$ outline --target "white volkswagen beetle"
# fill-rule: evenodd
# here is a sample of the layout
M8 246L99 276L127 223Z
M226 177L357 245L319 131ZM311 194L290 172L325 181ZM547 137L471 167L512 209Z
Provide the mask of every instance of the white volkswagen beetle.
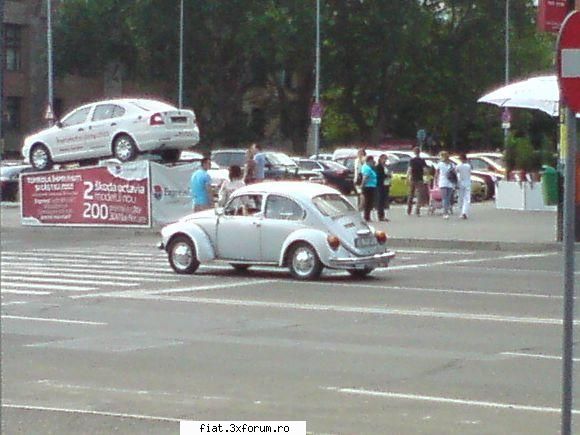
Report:
M145 99L117 99L97 102L81 106L65 116L53 126L25 138L22 154L26 163L31 163L34 168L41 170L50 169L54 163L74 162L113 156L123 162L135 159L138 154L144 152L158 152L165 160L176 161L179 157L181 150L193 146L199 142L199 131L193 111L178 109L164 102Z
M305 182L267 182L247 186L236 190L223 209L210 210L194 213L166 226L161 230L162 240L158 247L166 250L171 267L179 274L193 274L202 263L217 261L229 263L236 269L243 270L252 265L272 265L289 268L293 277L303 280L318 278L324 267L347 270L354 276L365 276L375 268L387 266L395 254L386 247L387 237L384 232L375 230L362 220L359 212L337 191L331 187Z

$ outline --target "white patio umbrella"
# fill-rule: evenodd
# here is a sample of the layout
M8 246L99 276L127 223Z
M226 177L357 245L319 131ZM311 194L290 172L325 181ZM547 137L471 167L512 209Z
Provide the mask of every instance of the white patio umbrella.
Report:
M560 94L556 75L548 75L529 78L529 79L509 84L487 94L477 100L481 103L487 103L502 107L524 108L540 110L552 116L558 116Z

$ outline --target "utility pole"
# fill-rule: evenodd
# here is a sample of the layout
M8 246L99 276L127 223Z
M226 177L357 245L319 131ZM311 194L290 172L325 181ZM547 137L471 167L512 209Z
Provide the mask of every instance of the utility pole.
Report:
M178 90L178 106L181 110L183 106L183 63L184 29L184 0L181 0L180 5L180 14L179 37L179 79Z
M53 105L54 101L53 78L53 51L52 28L52 7L51 0L47 0L47 42L48 82L48 109L50 109L50 113L54 114ZM52 124L54 118L48 121Z
M320 0L316 0L316 54L315 77L315 103L319 108L320 102ZM316 157L318 158L320 145L319 144L320 122L314 122L314 145Z

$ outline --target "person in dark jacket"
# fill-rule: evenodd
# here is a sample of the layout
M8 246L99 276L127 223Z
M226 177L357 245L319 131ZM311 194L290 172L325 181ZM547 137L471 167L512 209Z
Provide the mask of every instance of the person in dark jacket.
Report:
M377 175L376 201L377 214L379 221L389 221L389 219L385 217L385 209L389 209L390 204L389 195L391 179L391 175L386 166L387 158L387 154L381 154L377 163L374 169Z

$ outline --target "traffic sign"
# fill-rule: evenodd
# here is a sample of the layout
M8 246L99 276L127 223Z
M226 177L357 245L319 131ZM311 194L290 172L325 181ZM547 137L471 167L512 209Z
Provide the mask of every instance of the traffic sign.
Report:
M558 80L561 94L561 101L574 112L580 112L580 11L576 11L569 14L563 23L560 32L558 40L557 67Z
M501 116L502 123L511 123L512 118L511 111L508 109L510 108L504 108Z
M321 102L313 102L311 106L311 113L310 111L311 118L322 118L324 112L324 108Z
M427 134L425 129L419 129L416 136L419 141L422 142L426 139Z
M48 104L45 112L45 116L44 116L46 120L54 120L55 118L54 113L50 104Z

